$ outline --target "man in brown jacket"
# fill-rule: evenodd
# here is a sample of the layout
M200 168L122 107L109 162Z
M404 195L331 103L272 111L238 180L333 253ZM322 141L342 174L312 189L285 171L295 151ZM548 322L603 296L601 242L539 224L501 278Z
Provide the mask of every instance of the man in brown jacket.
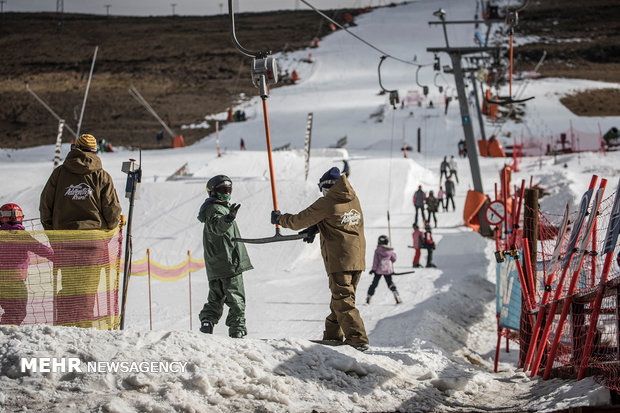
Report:
M91 135L82 133L62 165L53 171L42 192L39 206L41 222L45 230L107 230L116 228L120 220L121 207L111 177L102 167L101 159L97 156L97 140ZM101 269L107 267L109 262L108 239L103 236L94 236L92 241L71 242L65 235L50 233L49 237L61 270L61 288L56 299L56 324L85 327L95 326L94 304L100 280Z
M324 196L302 211L297 214L282 214L278 211L272 211L272 223L295 230L305 228L308 235L304 240L311 243L317 231L320 233L322 258L329 277L329 286L332 294L330 306L331 312L326 319L323 340L343 342L363 352L368 349L368 340L363 321L355 304L357 286L362 272L365 268L365 244L363 216L359 200L345 175L341 175L339 168L333 167L322 176L319 182L319 188Z

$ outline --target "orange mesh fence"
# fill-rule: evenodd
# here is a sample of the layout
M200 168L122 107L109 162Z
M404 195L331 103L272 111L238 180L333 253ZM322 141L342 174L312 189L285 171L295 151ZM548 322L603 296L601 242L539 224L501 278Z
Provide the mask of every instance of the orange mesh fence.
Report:
M581 368L582 374L591 375L611 389L620 390L620 336L619 332L620 314L619 288L620 284L619 247L617 240L613 253L607 279L602 280L604 263L607 255L602 253L615 197L615 193L601 201L595 223L582 259L574 259L567 270L564 282L559 286L564 259L571 251L567 251L571 229L576 219L576 211L570 215L569 228L565 235L555 276L550 288L551 296L546 305L547 313L555 293L560 288L556 314L545 314L543 318L554 317L538 374L543 373L545 379L552 372L558 375L575 378ZM538 307L541 303L545 284L544 275L549 273L552 256L557 240L560 215L539 212L535 299ZM598 291L603 292L599 315L592 329L591 346L586 346L587 337L595 310L595 301ZM557 332L560 313L566 301L570 303L568 315L561 331ZM551 362L547 365L551 344L560 333L558 345ZM576 281L573 293L569 297L569 284L574 275ZM521 344L525 351L531 345L541 346L540 342ZM588 231L582 230L577 246ZM587 356L581 367L584 354ZM544 372L545 367L549 367L549 372Z
M53 231L32 230L16 231L0 231L0 324L20 325L31 324L46 324L104 329L116 328L119 322L118 294L122 240L122 231L118 228L113 230ZM24 222L26 228L35 228L40 225L36 222Z

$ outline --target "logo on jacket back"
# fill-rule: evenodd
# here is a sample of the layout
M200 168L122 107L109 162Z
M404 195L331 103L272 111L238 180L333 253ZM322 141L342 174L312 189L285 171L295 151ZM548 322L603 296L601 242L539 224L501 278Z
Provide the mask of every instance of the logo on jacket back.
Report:
M354 226L358 225L361 219L361 213L354 209L352 209L348 212L344 213L341 222L341 224Z
M65 196L69 196L73 200L84 200L95 191L86 183L81 183L77 185L69 185L66 189Z

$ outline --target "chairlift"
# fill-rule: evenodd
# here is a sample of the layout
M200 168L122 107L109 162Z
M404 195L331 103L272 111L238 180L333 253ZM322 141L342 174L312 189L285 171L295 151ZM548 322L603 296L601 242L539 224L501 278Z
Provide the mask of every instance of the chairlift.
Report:
M510 56L509 60L510 62L509 85L509 96L507 97L496 100L492 100L485 98L485 100L489 103L501 105L509 105L517 103L522 103L535 98L533 96L523 99L517 99L513 98L512 93L513 64L513 43L514 29L518 23L518 13L526 7L528 0L525 0L519 5L508 12L507 17L507 21L509 25L510 47Z
M251 51L245 48L238 42L235 32L234 12L232 0L228 0L228 5L230 20L230 28L231 36L234 46L244 55L252 58L251 71L251 76L254 86L259 89L259 94L262 100L268 159L269 167L272 198L274 210L278 210L272 156L270 133L266 102L269 92L268 85L276 84L278 80L277 64L275 59L271 56L271 51L267 50L263 51ZM258 244L301 239L305 237L306 234L280 235L280 226L275 224L275 236L255 239L233 238L233 241Z
M381 66L386 58L388 57L384 55L383 57L382 55L380 62L378 66L378 72L379 84L382 90L383 91L389 93L389 100L394 109L396 109L396 105L400 103L399 95L397 90L389 90L384 87L382 83L381 76Z

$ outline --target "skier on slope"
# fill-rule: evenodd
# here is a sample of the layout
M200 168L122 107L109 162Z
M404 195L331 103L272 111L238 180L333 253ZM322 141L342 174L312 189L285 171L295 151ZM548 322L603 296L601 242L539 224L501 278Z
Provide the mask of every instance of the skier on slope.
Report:
M326 318L323 340L347 344L361 351L368 350L368 339L363 321L355 304L356 291L362 272L365 268L365 244L363 215L358 197L346 177L337 167L332 167L319 179L319 189L324 195L307 208L297 214L282 214L278 211L272 211L271 222L294 230L306 228L303 232L307 234L305 242L312 242L317 232L321 234L321 250L325 267L328 274L331 293L330 313Z
M448 178L448 174L450 170L449 162L447 160L447 156L444 156L443 160L440 165L440 184L444 175L446 179Z
M203 236L204 259L208 278L209 290L207 301L199 315L201 323L200 331L209 334L213 334L213 329L222 316L224 303L229 307L228 315L225 323L229 329L229 336L233 338L241 338L247 334L245 315L245 293L242 273L253 268L246 250L245 245L241 242L233 242L231 238L240 238L240 234L235 218L241 204L230 204L232 189L232 181L226 175L218 175L211 178L206 186L209 196L204 202L199 211L197 219L204 223Z
M426 221L425 213L425 209L426 195L423 190L421 185L419 185L418 190L414 194L413 198L413 202L415 210L415 221L416 225L418 221L418 214L421 209L422 221Z
M396 287L392 280L393 268L393 263L398 258L392 248L388 246L389 240L387 236L381 235L378 239L378 244L374 254L373 265L370 274L374 275L373 280L368 290L366 301L368 305L382 277L384 277L388 287L392 291L397 304L401 304L401 300Z

